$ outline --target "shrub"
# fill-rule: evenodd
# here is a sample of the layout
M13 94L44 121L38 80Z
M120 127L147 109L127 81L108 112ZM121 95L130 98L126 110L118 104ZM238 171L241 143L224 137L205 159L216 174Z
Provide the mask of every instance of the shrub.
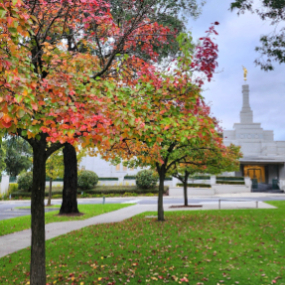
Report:
M9 186L9 193L12 193L18 191L18 183L10 183Z
M187 183L187 187L200 188L211 188L211 185L209 184L200 184L194 183L196 184ZM183 187L183 183L177 183L176 186L181 187Z
M153 171L149 170L141 170L143 171L139 171L136 176L136 185L139 187L143 189L148 189L152 188L157 184L158 178L158 177Z
M21 190L30 192L32 188L33 179L33 175L32 172L27 172L20 174L18 178L18 189Z
M98 177L96 173L92 171L84 170L83 170L79 172L78 179L78 186L83 189L90 189L94 187L98 182Z
M31 192L18 191L18 192L11 193L11 197L13 198L18 197L31 197Z

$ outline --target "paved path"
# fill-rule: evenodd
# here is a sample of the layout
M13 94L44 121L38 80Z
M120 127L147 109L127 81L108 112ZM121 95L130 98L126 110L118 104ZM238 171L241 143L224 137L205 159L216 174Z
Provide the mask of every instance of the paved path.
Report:
M80 229L87 226L105 223L119 222L141 213L148 211L157 211L157 205L136 205L128 207L122 209L104 214L80 221L74 221L51 223L46 225L46 240L65 234L72 231ZM31 245L31 231L30 229L0 237L0 258L7 255L27 247ZM246 201L236 202L223 200L221 203L221 209L234 209L255 208L257 204L253 201ZM164 205L165 211L182 210L202 210L219 209L219 203L203 203L201 208L181 208L171 209L169 205ZM273 206L259 201L258 208L274 208Z

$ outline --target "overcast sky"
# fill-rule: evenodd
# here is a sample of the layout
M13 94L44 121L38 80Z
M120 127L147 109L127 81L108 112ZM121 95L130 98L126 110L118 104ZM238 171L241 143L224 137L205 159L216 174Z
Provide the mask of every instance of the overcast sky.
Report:
M196 20L189 20L188 27L192 32L194 39L201 37L213 21L217 21L221 24L216 27L219 34L216 38L216 42L219 47L218 69L211 82L206 84L203 94L206 102L210 104L213 115L219 119L223 128L228 130L232 129L234 123L239 123L239 113L242 107L242 95L241 90L244 83L242 65L248 69L248 82L250 90L250 104L253 111L253 118L255 123L261 123L261 127L266 130L273 130L275 140L285 140L285 64L280 65L276 62L274 71L266 72L255 66L254 61L260 55L255 51L255 47L260 45L259 40L261 34L267 34L273 31L273 26L268 22L262 21L255 15L248 12L245 14L238 16L236 12L229 11L231 1L227 1L207 0L200 17Z

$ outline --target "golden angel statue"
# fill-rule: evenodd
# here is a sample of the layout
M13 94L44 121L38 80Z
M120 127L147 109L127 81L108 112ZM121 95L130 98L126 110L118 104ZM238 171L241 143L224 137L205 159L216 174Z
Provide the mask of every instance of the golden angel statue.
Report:
M243 66L242 66L244 73L244 81L247 81L247 73L248 73L247 69Z

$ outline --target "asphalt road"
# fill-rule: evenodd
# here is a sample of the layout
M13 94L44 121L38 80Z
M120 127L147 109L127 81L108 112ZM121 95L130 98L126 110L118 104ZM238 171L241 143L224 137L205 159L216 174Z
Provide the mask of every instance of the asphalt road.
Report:
M243 196L237 197L226 196L220 197L200 197L188 199L189 203L195 204L218 203L219 200L222 199L224 203L241 200L242 201L260 201L281 200L285 200L285 195L270 195L265 197L262 195L258 196L256 192L254 197ZM31 214L29 209L15 209L18 207L25 207L30 206L30 201L12 201L0 201L0 220L8 219L21 216L27 215ZM134 203L144 205L157 204L157 197L123 197L121 198L106 198L104 203ZM78 199L79 204L103 204L103 198L86 198L84 199ZM183 197L164 197L164 204L183 204ZM61 199L52 200L52 205L61 205ZM55 209L46 209L48 211Z

